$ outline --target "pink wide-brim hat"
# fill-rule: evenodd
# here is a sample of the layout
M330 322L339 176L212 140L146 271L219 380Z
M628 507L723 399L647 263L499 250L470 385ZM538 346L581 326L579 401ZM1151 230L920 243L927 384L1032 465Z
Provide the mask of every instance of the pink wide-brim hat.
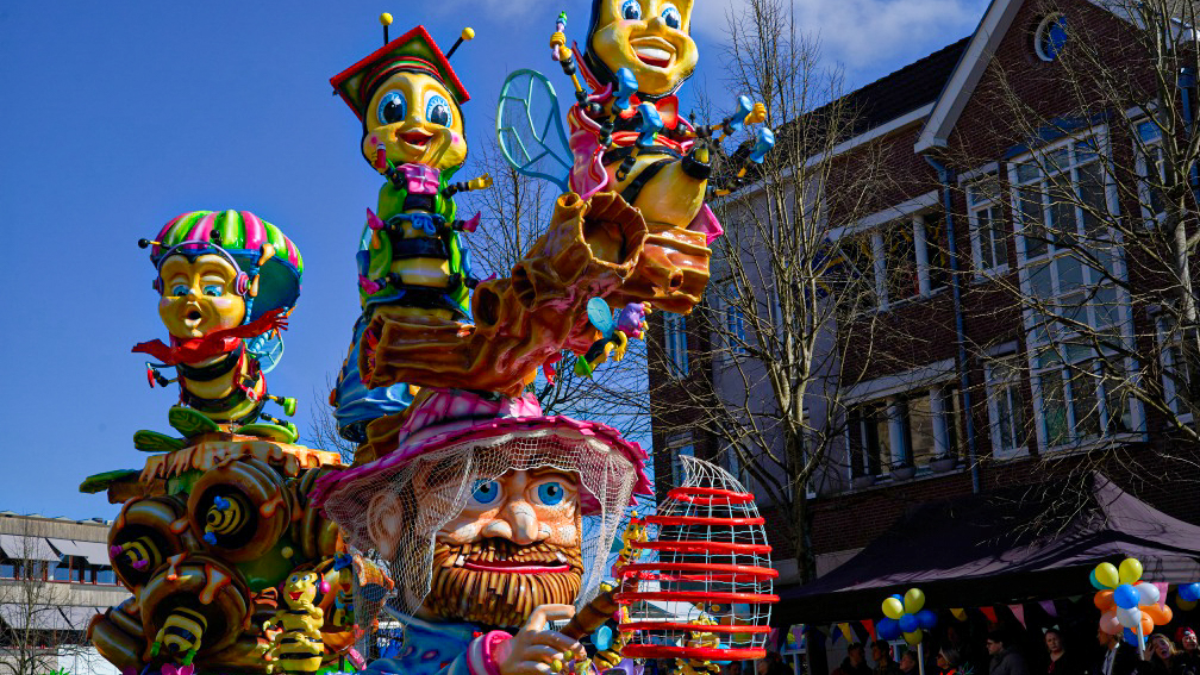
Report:
M565 416L544 416L535 397L528 394L518 399L489 400L469 392L442 390L415 404L400 432L397 450L366 464L325 475L317 483L310 499L319 509L345 493L377 490L380 483L399 473L415 460L435 454L452 447L462 447L465 451L505 436L513 440L547 438L569 445L587 444L592 452L615 453L629 461L629 468L620 475L581 475L581 505L584 515L592 515L602 509L599 500L586 487L590 485L609 485L632 480L630 505L636 503L632 495L653 495L652 488L644 467L648 456L639 443L624 439L616 429L601 423L576 420ZM596 473L617 471L617 465L607 462L597 464Z

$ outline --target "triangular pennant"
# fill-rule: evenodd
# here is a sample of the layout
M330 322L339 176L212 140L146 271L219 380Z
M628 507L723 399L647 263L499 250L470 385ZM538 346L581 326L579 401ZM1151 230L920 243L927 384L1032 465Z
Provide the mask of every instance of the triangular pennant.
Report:
M1069 600L1073 603L1077 603L1081 600L1083 596L1081 595L1076 595L1072 596L1069 596Z
M840 630L847 641L847 643L853 643L858 641L856 636L849 623L840 623L838 625Z
M1026 627L1025 616L1025 611L1023 605L1019 604L1012 605L1009 605L1009 608L1012 612L1015 618L1021 623L1022 627Z
M1039 604L1044 611L1050 616L1056 618L1058 617L1058 613L1055 605L1052 600L1044 600L1039 602Z
M831 625L829 630L830 640L831 644L835 644L843 636L837 625Z
M967 614L965 608L953 608L949 610L954 617L954 618L961 622L965 622L967 619Z
M867 631L873 643L877 639L876 632L874 621L866 619L861 621L862 625Z
M1164 582L1152 582L1155 587L1159 590L1159 599L1158 603L1160 607L1165 607L1167 598L1169 584Z
M989 606L979 608L980 610L988 620L991 623L997 623L997 616L996 612L994 608Z

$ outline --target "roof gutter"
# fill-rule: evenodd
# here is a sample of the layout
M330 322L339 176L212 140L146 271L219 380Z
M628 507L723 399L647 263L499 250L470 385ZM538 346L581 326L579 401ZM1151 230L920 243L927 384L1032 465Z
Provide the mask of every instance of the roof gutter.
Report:
M969 356L967 351L962 306L962 285L952 206L952 191L953 171L936 159L926 154L920 155L937 173L942 188L944 213L948 243L948 254L951 271L951 284L957 348L957 362L963 407L968 457L971 475L973 493L979 493L981 489L980 471L977 459L977 443L971 399L969 372Z

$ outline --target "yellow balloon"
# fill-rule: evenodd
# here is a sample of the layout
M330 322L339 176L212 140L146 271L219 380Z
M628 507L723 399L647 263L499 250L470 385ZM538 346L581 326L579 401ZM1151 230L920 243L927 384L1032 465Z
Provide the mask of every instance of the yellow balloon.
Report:
M1095 575L1098 582L1108 588L1116 588L1121 582L1117 567L1110 563L1105 562L1098 565L1095 569Z
M1134 584L1141 579L1143 571L1143 566L1136 558L1127 558L1120 563L1119 572L1119 582L1125 584Z
M925 597L922 591L917 588L912 588L905 593L903 605L905 612L911 614L915 614L923 608L925 603Z
M910 645L916 645L922 641L923 637L923 632L919 627L916 631L904 633L904 640Z
M1185 600L1181 598L1177 598L1177 605L1180 609L1185 611L1189 611L1193 609L1198 605L1197 601L1191 601Z
M883 613L886 617L897 620L904 614L904 604L896 598L889 597L883 601L882 608Z

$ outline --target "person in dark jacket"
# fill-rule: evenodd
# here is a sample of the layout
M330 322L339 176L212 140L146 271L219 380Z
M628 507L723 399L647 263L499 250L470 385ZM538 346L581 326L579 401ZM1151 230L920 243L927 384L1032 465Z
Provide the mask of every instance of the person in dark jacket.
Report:
M990 658L989 675L1030 675L1029 670L1024 658L1017 652L1009 647L1006 643L1007 638L1001 631L992 631L987 638L986 645Z
M873 675L870 667L866 665L863 644L856 642L849 644L847 655L839 667L835 669L831 675Z
M1083 662L1072 652L1067 651L1063 635L1057 627L1052 627L1044 630L1044 640L1048 655L1048 662L1045 675L1085 675L1085 668Z
M1132 675L1139 670L1140 660L1135 647L1124 642L1114 635L1098 630L1097 635L1097 641L1104 649L1104 653L1093 666L1090 675Z
M899 675L899 668L892 658L890 645L885 642L876 640L871 644L872 654L872 660L876 663L873 671L874 675Z

